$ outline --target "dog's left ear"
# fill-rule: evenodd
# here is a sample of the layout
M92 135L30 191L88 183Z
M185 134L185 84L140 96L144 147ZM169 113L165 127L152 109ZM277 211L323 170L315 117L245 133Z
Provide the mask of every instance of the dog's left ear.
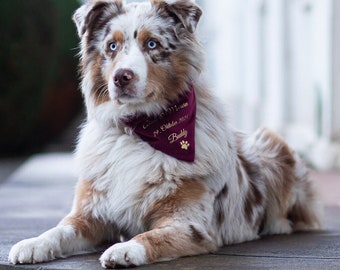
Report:
M202 14L202 10L196 4L194 0L151 0L152 5L154 6L161 15L167 15L173 17L175 20L180 22L185 28L188 32L193 33L195 32L198 23Z

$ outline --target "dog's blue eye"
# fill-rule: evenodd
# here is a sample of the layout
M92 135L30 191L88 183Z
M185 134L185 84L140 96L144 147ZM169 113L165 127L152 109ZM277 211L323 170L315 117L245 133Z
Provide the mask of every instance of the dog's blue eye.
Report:
M111 42L109 45L109 47L110 51L114 51L113 52L117 50L118 48L118 46L116 42Z
M157 46L157 42L153 41L154 40L149 40L147 44L148 48L151 50L155 49Z

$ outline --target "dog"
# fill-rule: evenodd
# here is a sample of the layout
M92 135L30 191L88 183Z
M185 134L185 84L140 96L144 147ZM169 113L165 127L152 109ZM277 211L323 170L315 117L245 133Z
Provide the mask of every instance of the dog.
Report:
M87 118L81 130L75 156L80 171L72 210L57 226L35 238L24 240L13 246L9 254L9 261L14 264L38 263L86 252L94 252L103 245L109 245L99 259L102 266L108 268L138 266L185 256L213 253L221 246L259 239L262 235L287 234L301 230L316 230L320 228L322 208L313 182L309 177L307 168L297 154L275 133L263 128L249 136L229 126L223 106L209 88L209 80L204 71L204 54L197 38L196 29L202 13L200 7L192 0L152 0L148 2L127 4L121 0L92 0L81 6L73 16L80 39L80 71L82 76L81 87L87 110Z

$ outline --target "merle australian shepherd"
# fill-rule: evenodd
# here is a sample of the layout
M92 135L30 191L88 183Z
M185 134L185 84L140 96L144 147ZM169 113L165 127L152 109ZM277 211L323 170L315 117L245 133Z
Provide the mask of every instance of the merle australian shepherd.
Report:
M79 170L79 179L71 212L57 226L37 237L19 242L10 250L9 261L14 264L38 263L85 252L92 252L104 244L111 245L100 257L101 265L106 268L136 266L186 256L216 252L220 246L253 240L267 234L288 234L297 230L319 229L321 208L317 198L314 186L302 161L279 136L266 129L261 129L250 136L237 131L228 124L223 107L211 91L203 74L203 54L195 33L202 11L193 0L152 0L148 2L127 4L121 0L90 0L76 11L73 18L80 38L81 87L87 110L87 118L82 128L75 156Z

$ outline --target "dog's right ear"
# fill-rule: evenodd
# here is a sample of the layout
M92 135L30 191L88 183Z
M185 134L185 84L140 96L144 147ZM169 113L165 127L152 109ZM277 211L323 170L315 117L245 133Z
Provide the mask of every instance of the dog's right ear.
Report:
M116 0L112 1L104 0L89 0L88 2L77 9L72 18L76 25L78 34L81 39L87 31L93 32L96 24L100 24L101 20L105 17L105 13L106 11L111 14L117 14L122 12L123 6L123 0Z

